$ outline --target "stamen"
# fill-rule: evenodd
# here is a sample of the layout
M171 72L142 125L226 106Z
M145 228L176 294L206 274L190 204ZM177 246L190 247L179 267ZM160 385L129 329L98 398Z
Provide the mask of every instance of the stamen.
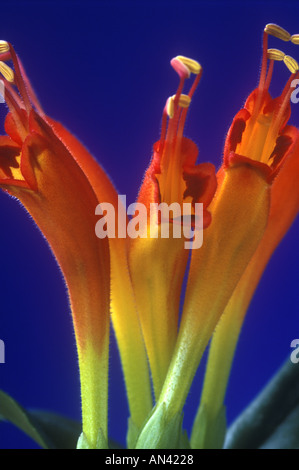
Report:
M270 63L271 67L267 77L268 49L268 35L266 32L266 26L263 34L262 57L262 63L260 73L259 81L256 98L254 101L254 106L252 112L251 118L247 124L247 131L244 135L242 145L246 148L252 140L251 138L257 117L260 111L263 101L264 96L266 91L266 86L268 86L270 82L271 77L273 68L273 59Z
M264 86L264 90L267 91L269 90L270 85L272 77L274 65L274 59L270 59L270 61L269 65L265 82Z
M23 113L22 104L19 96L15 92L13 88L8 81L5 84L5 100L16 123L18 123L17 127L20 135L25 139L28 129L28 124L25 117Z
M163 112L160 139L159 152L163 152L165 141L172 142L175 146L175 135L179 140L182 136L182 135L187 109L190 104L192 96L200 80L202 69L198 62L192 59L182 56L177 56L170 61L171 65L178 74L180 78L180 82L176 94L168 98ZM184 83L186 78L189 78L191 73L195 73L196 77L188 95L182 94ZM167 126L167 117L170 119L168 127Z
M299 34L295 34L291 36L291 42L296 45L299 45Z
M42 115L46 115L45 114L34 91L28 78L25 70L20 59L18 59L19 62L19 66L22 77L25 84L26 90L30 99L31 103L35 106L36 110Z
M180 122L177 133L179 139L180 138L181 138L183 134L183 130L185 125L185 122L187 114L188 109L186 108L182 110L181 115ZM197 75L194 81L188 94L190 100L190 102L196 89L200 81L202 73L202 68L200 68L200 71Z
M183 108L188 108L190 104L191 100L192 99L188 96L189 95L181 94L179 98L178 105L179 106ZM172 98L174 99L176 95L172 95L174 96Z
M268 59L273 60L280 61L284 60L285 54L285 53L278 49L276 49L272 48L267 50Z
M169 118L172 119L174 115L174 109L175 111L174 102L175 95L171 96L173 97L169 97L166 103L166 112Z
M180 61L188 68L190 72L196 75L199 74L199 73L201 69L201 65L196 61L192 59L188 58L184 56L177 56L176 59L178 59Z
M292 90L291 84L293 80L299 76L299 66L297 61L292 57L285 54L282 50L267 47L268 39L268 34L284 41L291 41L299 44L299 34L291 36L287 31L275 24L267 24L264 30L263 41L263 53L261 73L257 92L254 96L253 109L249 120L246 125L246 131L242 136L241 147L235 151L247 156L251 154L254 148L256 152L256 160L268 164L271 160L271 167L278 167L289 147L289 141L278 137L281 133L282 127L286 122L288 115ZM279 98L273 99L266 94L269 88L275 61L280 61L284 63L292 75L289 78ZM275 147L273 151L273 142L276 142ZM268 59L269 61L269 66L267 71Z
M27 113L29 113L32 108L30 101L22 75L19 64L19 61L17 56L11 44L9 44L11 57L14 66L15 76L15 85L16 85L23 100Z
M202 69L198 62L183 56L178 56L171 60L171 65L178 74L180 78L179 84L176 93L168 98L163 111L161 131L158 149L159 155L159 163L161 171L156 177L158 182L161 201L169 202L182 202L184 197L184 192L186 188L186 181L180 175L186 156L184 144L189 143L183 139L183 130L187 112L191 102L191 98L199 82L202 73ZM195 74L193 83L188 94L182 94L185 80L190 77L191 73Z
M10 104L11 101L11 103L15 109L19 108L20 109L23 107L22 104L21 98L20 97L13 87L8 81L6 84L5 82L5 99L11 111L12 111ZM8 97L8 101L7 99Z
M268 34L264 32L263 37L262 59L262 63L259 82L258 89L258 94L257 98L253 112L253 115L256 117L260 109L261 104L263 97L265 88L265 84L267 75L267 67L268 59L267 55L268 47Z
M296 73L299 69L299 67L298 63L295 59L288 55L285 55L283 59L284 62L287 67L292 74Z
M286 42L290 41L291 40L291 36L290 33L281 27L275 24L270 23L265 26L264 31L268 34L273 36Z
M14 81L14 74L13 70L5 63L6 62L0 61L0 72L3 76L8 82L13 83Z
M294 76L290 76L284 88L280 97L280 105L277 114L275 114L270 127L266 141L264 145L264 149L261 161L268 161L269 156L271 153L271 149L272 143L276 140L276 136L278 135L282 125L284 115L286 111L287 106L289 106L290 98L292 92L291 83L294 77ZM295 77L298 78L298 73Z
M4 53L8 52L10 48L9 49L9 44L5 41L4 40L0 40L0 52L1 54Z

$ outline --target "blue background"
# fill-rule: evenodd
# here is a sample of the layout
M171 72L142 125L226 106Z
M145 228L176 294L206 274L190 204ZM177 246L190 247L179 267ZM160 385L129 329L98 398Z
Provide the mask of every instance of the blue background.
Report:
M299 4L295 1L209 1L135 2L95 1L46 2L1 2L1 36L15 46L44 108L48 115L60 121L82 140L111 176L120 194L126 194L128 202L134 202L145 169L150 159L152 145L159 137L162 110L167 97L175 91L178 78L169 65L170 58L180 54L196 58L204 68L202 80L194 98L187 122L186 135L198 143L201 161L210 161L219 167L225 135L234 115L257 83L260 64L262 31L265 23L276 22L293 33L299 33ZM51 410L80 419L79 385L75 345L65 288L58 268L44 240L19 203L0 193L0 253L0 337L6 344L6 364L0 364L0 388L9 393L24 406ZM279 247L268 266L251 305L239 343L226 400L229 422L246 406L290 353L290 342L299 336L298 320L299 304L298 284L299 276L298 220ZM110 409L109 424L111 436L124 444L127 415L125 394L116 346L112 337L110 368ZM31 440L9 424L0 423L0 448L36 448ZM202 374L198 374L188 400L185 416L187 429L198 402ZM272 91L281 90L289 74L283 64L277 64ZM299 47L273 40L271 47L282 48L299 59ZM299 106L293 105L292 123L299 125ZM6 113L6 106L0 104L1 123Z

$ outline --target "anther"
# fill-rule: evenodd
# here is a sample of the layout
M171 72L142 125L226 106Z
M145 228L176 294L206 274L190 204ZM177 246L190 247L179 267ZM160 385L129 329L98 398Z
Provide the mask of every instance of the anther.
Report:
M14 74L13 70L5 63L6 62L0 61L0 72L7 81L13 83L14 81Z
M9 45L6 41L2 40L0 40L0 51L1 55L3 53L5 53L9 51Z
M297 61L293 58L291 56L285 55L283 59L284 62L287 67L292 74L296 73L299 69L299 66Z
M172 96L173 97L169 97L166 103L166 109L167 115L168 115L170 119L172 119L174 115L174 97Z
M299 45L299 34L295 34L291 36L291 42L296 45Z
M180 61L188 68L190 72L196 75L200 72L202 67L201 66L198 62L192 59L188 58L184 56L177 56L176 59L178 59Z
M271 48L273 49L268 49L267 52L268 59L273 60L280 61L284 60L285 54L285 53L278 49Z
M275 24L270 23L265 26L264 31L268 34L273 36L286 42L291 40L291 36L290 33L281 27Z
M188 95L182 94L181 94L179 98L178 105L179 106L183 108L188 108L190 104L191 100L191 99ZM173 99L175 96L174 94Z

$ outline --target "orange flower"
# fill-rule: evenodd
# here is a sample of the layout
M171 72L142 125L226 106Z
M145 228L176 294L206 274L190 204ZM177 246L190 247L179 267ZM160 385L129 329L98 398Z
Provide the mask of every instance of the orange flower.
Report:
M189 253L184 244L182 229L184 225L183 214L184 207L190 205L190 217L195 218L195 203L203 203L203 227L206 228L212 222L208 208L216 189L215 166L209 163L196 164L198 152L196 145L189 139L183 136L186 114L194 92L201 76L201 67L196 61L180 56L172 59L171 64L180 76L180 82L176 94L168 99L163 114L161 136L159 141L154 144L152 160L146 172L137 201L146 207L148 216L148 225L141 237L130 240L130 270L144 337L152 373L155 395L158 399L170 362L177 336L179 308L182 285ZM193 72L196 77L188 95L182 94L184 82ZM170 230L163 239L163 231L168 225L168 214L163 213L163 206L172 212ZM162 211L157 210L151 218L152 208L156 204ZM172 231L175 226L180 230L177 239Z
M78 351L81 383L83 430L89 442L95 447L97 439L104 437L99 445L106 445L107 435L107 389L109 324L110 308L122 360L131 415L132 429L139 429L152 406L151 389L146 354L135 304L133 291L127 265L127 239L117 238L108 240L97 238L95 232L95 212L99 203L109 201L117 209L118 195L109 178L80 142L60 124L45 115L26 76L21 63L11 45L3 40L0 44L0 68L5 88L5 98L10 110L5 121L6 136L0 137L0 185L5 191L19 199L30 213L48 241L63 272L69 291ZM12 59L14 71L5 63Z
M62 140L57 136L42 110L26 78L19 60L10 44L3 42L1 60L12 60L15 73L4 61L0 62L0 70L4 78L5 98L10 111L5 120L5 128L7 135L0 137L0 187L11 195L18 198L31 215L46 238L63 273L69 292L78 352L81 382L83 429L89 442L95 445L100 428L103 436L107 440L107 384L109 328L109 294L110 286L109 275L110 267L108 240L98 240L94 234L94 213L98 200L88 179Z
M217 193L209 207L213 221L206 230L203 245L200 250L193 250L180 329L170 365L154 412L143 431L138 442L140 447L150 442L146 439L163 415L164 423L169 422L181 413L195 373L208 342L234 290L263 237L267 225L271 200L272 184L279 175L284 163L294 150L298 137L298 130L287 124L290 113L290 97L293 90L290 85L294 79L298 78L298 65L295 60L279 51L267 48L268 33L280 37L286 33L276 25L266 25L263 42L263 59L259 86L248 98L243 109L236 115L227 136L224 152L223 164L217 175L218 181ZM282 59L291 71L291 75L280 97L272 99L268 92L275 59ZM268 57L271 61L267 70ZM214 390L217 394L217 387L214 383Z
M131 280L128 268L128 243L127 236L121 237L109 238L110 254L110 274L111 284L110 301L111 317L120 353L129 405L131 424L132 428L139 429L152 408L151 386L148 365L148 361L145 349ZM77 162L90 182L98 201L108 201L116 210L115 231L117 235L119 227L117 210L119 202L117 193L109 178L101 167L91 156L79 141L59 123L47 118L56 134L64 143L73 157ZM125 207L120 210L125 214ZM121 227L122 232L127 227ZM109 277L109 271L105 275Z
M33 91L22 66L11 45L0 40L0 66L9 112L5 121L6 136L0 137L0 188L19 199L31 215L48 241L63 273L69 292L78 352L81 386L83 431L78 447L103 448L107 446L108 361L110 310L122 361L130 411L128 447L144 448L184 444L185 439L181 432L181 413L199 362L217 323L219 327L214 337L203 396L204 411L196 421L205 420L206 436L193 434L192 445L200 447L199 439L206 441L216 436L232 355L245 312L256 285L271 254L291 223L299 207L296 186L298 165L299 131L288 124L293 80L299 77L297 61L277 49L268 49L268 34L298 43L298 34L295 38L277 25L266 25L264 34L262 67L258 88L251 93L242 109L235 116L226 139L222 166L216 176L214 166L209 163L196 164L197 146L183 135L186 115L202 71L197 62L182 56L175 57L170 63L181 78L176 94L168 99L163 112L161 136L153 150L153 156L139 193L135 214L131 220L117 212L119 198L109 178L81 144L60 124L45 115ZM283 61L292 73L280 97L273 99L268 92L275 60ZM98 226L108 225L108 217L103 216L106 202L116 212L115 227L116 237L105 238L97 233L95 215L103 215ZM186 292L182 292L189 253L185 239L194 238L191 253ZM223 345L225 335L227 360L225 369L219 363L219 345ZM192 73L196 76L188 95L182 93L185 81ZM147 358L150 366L156 405L152 410L151 386ZM203 244L200 248L196 243L198 230L204 228ZM181 294L185 294L182 316L179 324ZM198 205L202 206L202 221L198 220ZM231 325L233 329L231 342L226 339ZM129 229L138 226L140 230L133 236ZM217 389L218 376L223 386ZM122 217L127 227L120 227ZM219 400L212 398L216 390ZM6 64L11 60L13 68Z
M260 279L268 262L276 248L292 224L299 210L299 189L298 185L299 171L299 131L294 127L286 124L290 114L290 97L293 90L291 84L296 77L298 66L295 60L276 49L267 50L270 63L267 79L265 76L267 41L267 35L271 34L281 39L291 40L292 36L286 31L276 25L270 24L265 27L263 65L260 80L264 77L266 89L261 86L251 94L245 105L245 110L255 108L252 99L260 102L261 111L255 122L251 121L252 113L248 118L244 135L250 130L252 137L245 136L246 146L236 134L238 142L236 146L246 152L251 146L263 147L258 140L258 136L267 143L268 157L264 150L260 150L260 160L268 161L270 179L274 179L271 189L271 205L266 230L256 251L239 282L224 311L212 339L200 407L195 423L192 444L198 447L213 446L213 438L221 411L234 354L241 328L250 302ZM272 99L268 92L274 59L284 59L292 74L285 87L283 92L278 98ZM226 144L227 156L229 153L230 141L235 129L239 126L243 128L244 124L237 118L244 111L240 111L235 118L231 127ZM201 433L200 442L196 441L197 431L203 424L201 417L204 412L206 423L206 433ZM269 136L274 136L273 131L274 126L278 131L274 141L269 142Z
M299 211L299 188L298 184L299 172L299 139L297 139L292 153L288 156L272 186L271 195L271 204L267 226L262 239L255 253L235 289L224 311L212 337L200 406L194 423L191 444L193 448L213 448L222 447L224 435L219 440L219 434L216 430L219 425L219 420L223 411L223 405L231 368L236 347L239 336L248 307L263 273L274 251L290 227ZM205 420L205 432L200 432Z

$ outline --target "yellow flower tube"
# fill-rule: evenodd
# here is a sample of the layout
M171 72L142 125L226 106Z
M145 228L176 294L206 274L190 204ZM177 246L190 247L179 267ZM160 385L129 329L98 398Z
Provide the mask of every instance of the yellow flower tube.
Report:
M290 97L293 90L290 85L297 76L297 70L293 62L289 67L291 75L282 93L278 98L272 99L268 91L272 75L275 56L268 49L268 34L272 34L273 28L266 25L263 42L263 59L259 86L248 98L243 109L234 118L225 143L223 168L219 171L219 189L211 205L212 223L206 231L202 249L192 252L191 264L181 325L173 361L165 385L165 392L161 394L161 400L169 400L172 395L177 398L174 408L178 411L183 404L194 374L204 350L227 303L258 246L266 228L268 220L272 184L279 175L285 161L294 150L299 131L287 124L290 114ZM173 373L176 380L179 373L182 386L178 394L174 394L171 378Z
M180 299L182 285L189 253L185 246L185 240L182 231L184 225L183 208L190 204L190 217L194 217L194 204L201 202L203 206L203 226L207 227L210 222L210 215L207 209L216 189L216 179L214 166L209 163L195 164L198 152L196 145L190 140L183 136L183 132L186 115L192 96L200 78L201 68L197 62L181 56L172 59L171 64L180 76L180 82L176 94L168 99L163 113L161 139L155 144L152 160L144 178L137 201L137 208L145 207L147 211L144 220L147 225L140 227L140 236L130 240L130 270L152 375L155 397L158 398L170 363L177 336ZM182 94L185 79L189 77L192 72L196 77L188 95ZM131 221L137 224L139 214Z
M215 433L215 428L223 406L224 398L233 358L238 339L247 310L255 290L271 256L293 222L299 210L299 190L298 186L299 170L299 131L292 126L285 126L283 131L277 139L281 139L283 135L289 135L289 146L281 151L287 153L283 157L283 164L272 185L271 192L271 203L269 217L266 230L260 243L254 255L231 297L217 326L211 342L203 390L200 405L194 425L192 437L192 446L200 448L215 445L212 438ZM206 428L204 433L200 432L199 426L203 426L203 413ZM275 25L271 25L272 30L279 32L280 28ZM270 24L266 28L266 33L269 29ZM279 107L279 99L276 106Z
M299 170L299 141L297 140L294 150L285 163L273 184L271 195L271 205L268 223L263 237L254 255L232 295L217 326L212 338L199 410L195 419L191 444L193 448L202 448L215 444L213 437L219 416L222 411L226 390L236 346L246 313L257 286L271 256L291 225L299 211L299 190L298 186ZM204 435L199 431L203 423L200 418L200 413L204 413L205 427ZM199 440L197 435L201 436Z
M38 129L37 132L49 134L49 138L65 149L89 182L93 193L93 208L86 204L86 210L90 210L93 224L90 228L90 236L94 239L89 252L96 251L96 256L102 256L102 246L107 252L107 240L96 239L95 228L97 220L96 211L100 203L107 202L115 207L116 219L116 233L118 233L118 195L107 174L79 141L59 123L45 115L26 76L25 72L20 61L16 56L13 48L3 41L1 52L1 72L4 78L7 101L10 107L11 111L6 120L6 129L12 140L20 145L28 130L27 117L33 105L36 111L36 115L42 130ZM112 320L120 352L133 428L140 428L152 407L151 387L147 359L139 319L137 313L132 285L128 269L127 252L127 238L117 236L109 239L110 255L110 270L108 264L105 269L105 281L110 290L109 298ZM16 74L5 62L12 59ZM1 161L5 167L9 160L6 156ZM78 200L80 190L73 187ZM122 231L126 232L126 214ZM22 132L22 126L26 128L26 133ZM66 185L69 178L64 181ZM84 289L82 283L82 294ZM94 275L94 282L97 282ZM14 85L18 87L16 91Z
M164 421L169 421L181 413L195 373L208 342L233 292L263 237L267 224L270 206L271 185L279 173L286 159L293 151L297 137L297 132L292 126L287 126L290 110L289 102L292 91L291 84L297 76L298 66L296 61L288 59L284 61L292 73L280 97L272 100L268 92L273 69L273 64L278 55L267 48L268 34L273 33L273 28L266 27L263 42L263 61L259 86L249 97L244 107L236 116L228 133L224 153L223 166L218 175L218 190L209 208L213 221L205 231L203 245L199 250L193 250L182 318L178 338L168 372L155 411L145 427L139 441L140 446L144 445L146 435L155 425L163 407ZM268 57L271 62L267 71Z
M181 410L186 398L195 372L212 333L232 292L254 252L263 234L267 222L269 203L269 187L264 178L256 169L241 165L227 170L220 190L215 201L211 206L212 223L206 231L202 248L192 255L182 319L180 326L179 334L172 362L159 400L168 403L175 414Z
M254 167L242 164L228 168L225 172L224 180L210 207L212 218L212 224L205 230L203 245L199 250L193 250L182 318L177 341L167 375L154 412L143 429L137 444L139 449L151 445L147 438L157 426L157 422L163 412L163 427L181 414L185 402L195 373L203 353L228 300L254 252L263 234L267 221L269 206L269 187L263 174Z
M140 429L152 408L152 400L148 361L143 338L128 266L128 254L127 219L125 208L120 204L121 202L113 185L104 171L92 157L78 140L59 123L47 118L55 132L63 141L88 178L99 201L109 202L115 208L115 237L109 237L111 272L111 317L120 353L126 387L131 419L136 428ZM123 224L119 223L119 215ZM123 213L120 217L119 208Z

